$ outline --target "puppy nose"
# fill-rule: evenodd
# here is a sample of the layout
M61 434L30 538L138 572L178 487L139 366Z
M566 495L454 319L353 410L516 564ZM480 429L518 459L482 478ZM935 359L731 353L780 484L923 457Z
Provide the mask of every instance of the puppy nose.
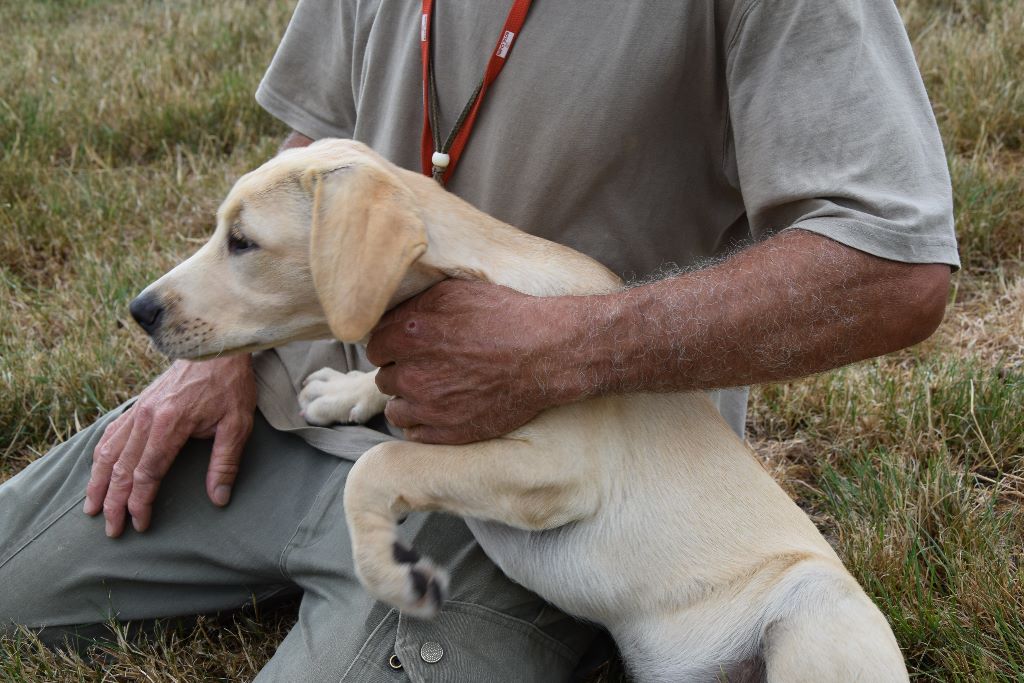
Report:
M143 294L133 300L130 304L129 309L132 316L135 320L147 333L152 335L156 330L159 327L164 310L157 297L151 294Z

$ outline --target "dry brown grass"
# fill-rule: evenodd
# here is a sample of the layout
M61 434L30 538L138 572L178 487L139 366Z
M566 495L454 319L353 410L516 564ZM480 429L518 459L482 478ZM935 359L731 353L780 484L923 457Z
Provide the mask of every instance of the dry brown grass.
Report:
M1000 270L986 278L973 281L969 289L957 291L957 301L935 339L931 341L932 348L942 348L962 357L972 357L987 365L1000 365L1013 369L1024 369L1024 275ZM1018 273L1020 269L1012 268Z
M100 683L145 681L151 683L179 683L187 681L251 681L269 658L294 621L293 609L279 610L219 621L202 618L186 626L165 626L151 637L143 639L130 637L121 629L113 626L111 642L91 648L84 656L65 650L49 650L30 634L24 631L3 643L0 660L0 680L21 683Z

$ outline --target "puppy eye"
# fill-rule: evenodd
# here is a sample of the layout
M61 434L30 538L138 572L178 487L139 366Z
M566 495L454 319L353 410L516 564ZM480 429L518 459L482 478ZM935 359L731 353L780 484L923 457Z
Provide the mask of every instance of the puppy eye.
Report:
M240 253L256 249L258 245L245 237L238 231L233 229L229 232L228 239L228 249L229 253L234 254Z

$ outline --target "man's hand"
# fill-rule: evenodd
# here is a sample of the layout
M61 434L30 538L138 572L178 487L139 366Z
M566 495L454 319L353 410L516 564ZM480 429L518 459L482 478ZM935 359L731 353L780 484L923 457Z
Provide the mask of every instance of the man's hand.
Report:
M225 506L230 498L232 485L237 474L243 446L252 430L256 401L256 390L250 355L243 355L198 362L177 361L139 396L135 404L107 427L93 454L93 464L84 507L85 514L96 515L102 510L106 519L106 535L118 537L125 528L127 510L137 531L144 531L150 524L153 503L162 479L188 438L213 438L214 442L206 482L207 493L215 505Z
M388 402L384 414L412 440L434 443L465 443L502 435L529 421L545 408L564 401L559 395L562 388L557 377L549 371L547 350L563 352L567 320L559 320L551 300L528 296L500 286L448 279L386 314L373 332L367 348L367 358L381 368L375 381L382 392L395 397Z

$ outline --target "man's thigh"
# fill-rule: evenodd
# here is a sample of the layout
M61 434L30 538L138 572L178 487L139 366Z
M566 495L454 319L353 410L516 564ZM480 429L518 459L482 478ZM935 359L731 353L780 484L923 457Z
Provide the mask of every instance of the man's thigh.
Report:
M129 527L121 538L106 538L102 516L90 517L81 512L94 449L106 425L120 413L120 408L53 450L0 487L0 586L0 621L34 627L55 627L118 620L146 619L231 610L294 586L280 570L281 554L312 505L317 493L334 471L352 464L315 450L296 437L274 431L258 416L246 450L230 505L221 509L207 499L204 484L211 442L193 440L186 445L160 487L150 530L140 535Z
M539 597L508 580L486 557L462 520L444 515L415 514L400 526L406 542L450 569L452 598L435 621L412 620L369 598L355 578L343 507L343 488L352 462L321 453L293 435L274 430L258 415L228 507L219 509L206 498L204 482L211 442L191 441L173 465L158 494L150 530L138 535L130 527L120 539L106 539L102 517L90 518L81 511L94 448L105 427L121 411L114 411L0 486L0 623L44 628L44 641L56 641L74 627L116 619L125 621L229 611L284 591L304 591L298 622L260 677L260 681L341 680L564 681L594 636L594 631L545 604ZM375 443L357 430L368 449Z

